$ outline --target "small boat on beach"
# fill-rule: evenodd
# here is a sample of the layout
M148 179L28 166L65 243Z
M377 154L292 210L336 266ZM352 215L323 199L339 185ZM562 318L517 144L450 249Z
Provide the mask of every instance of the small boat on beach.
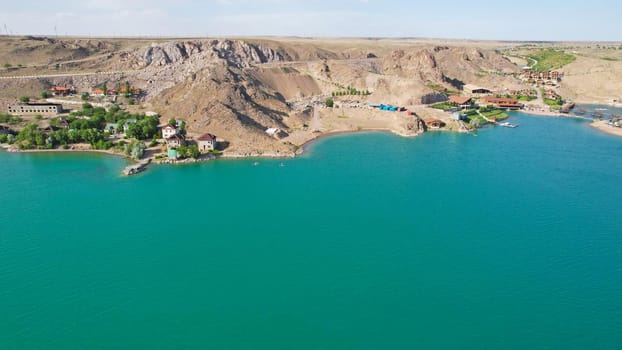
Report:
M503 127L511 128L515 128L519 126L516 124L512 124L508 122L501 122L503 123L499 123L497 124Z
M592 114L593 117L596 118L600 119L604 117L605 113L601 111L597 111L595 110Z

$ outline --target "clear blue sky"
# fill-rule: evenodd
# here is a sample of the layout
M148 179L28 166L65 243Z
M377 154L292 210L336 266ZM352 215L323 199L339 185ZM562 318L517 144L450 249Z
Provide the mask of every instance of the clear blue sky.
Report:
M416 37L527 40L593 40L622 41L622 0L563 1L528 0L514 1L468 1L446 0L426 1L334 0L330 1L304 0L68 0L42 2L37 0L6 1L0 14L0 31L5 35L5 25L12 34L103 35L234 36L283 35L287 36Z

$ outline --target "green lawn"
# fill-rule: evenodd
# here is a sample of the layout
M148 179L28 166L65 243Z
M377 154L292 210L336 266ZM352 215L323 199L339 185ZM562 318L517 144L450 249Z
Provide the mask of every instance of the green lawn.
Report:
M455 105L451 103L447 102L441 102L443 103L438 103L431 106L431 108L443 110L448 110L455 107Z
M548 71L560 68L575 61L576 57L572 55L564 53L565 52L552 49L539 49L541 50L531 53L527 57L537 60L539 63L532 68L536 71Z
M560 109L563 104L563 103L562 99L552 99L544 98L544 103L550 106L551 106L551 108L559 107Z
M487 112L482 112L483 115L490 119L491 118L495 118L498 120L503 120L508 118L508 114L502 110L495 110Z

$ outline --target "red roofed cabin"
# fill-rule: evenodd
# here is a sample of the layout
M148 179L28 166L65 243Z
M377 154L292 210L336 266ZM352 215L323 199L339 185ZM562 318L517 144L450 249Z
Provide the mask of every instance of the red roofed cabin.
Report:
M212 151L215 149L216 143L216 136L208 133L201 136L197 139L198 147L200 152L207 152Z
M64 96L68 95L73 94L74 90L72 88L60 86L54 86L49 89L49 91L55 96Z
M489 96L485 97L481 99L486 103L493 104L497 106L498 108L502 108L519 109L523 107L523 105L519 103L518 99L512 98L500 98Z
M91 94L95 96L106 96L104 95L112 96L117 95L117 91L114 89L106 89L105 93L104 94L104 89L100 88L93 88Z
M125 86L121 86L118 92L120 94L139 95L141 92L141 90L137 88L131 87L129 89Z
M467 109L472 107L472 98L464 96L452 95L449 100L450 102L457 105L463 109Z
M173 136L178 134L179 129L175 126L169 124L163 127L162 128L162 135L164 139L167 139Z
M185 144L185 140L183 136L176 134L166 138L167 146L170 148L176 148L181 146Z

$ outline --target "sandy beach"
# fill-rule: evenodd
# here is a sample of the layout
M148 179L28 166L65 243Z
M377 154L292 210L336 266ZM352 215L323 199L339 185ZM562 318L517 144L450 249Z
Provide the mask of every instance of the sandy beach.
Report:
M590 124L592 127L599 130L607 133L610 134L622 137L622 128L615 127L610 125L606 121L602 120L604 121L596 121Z

